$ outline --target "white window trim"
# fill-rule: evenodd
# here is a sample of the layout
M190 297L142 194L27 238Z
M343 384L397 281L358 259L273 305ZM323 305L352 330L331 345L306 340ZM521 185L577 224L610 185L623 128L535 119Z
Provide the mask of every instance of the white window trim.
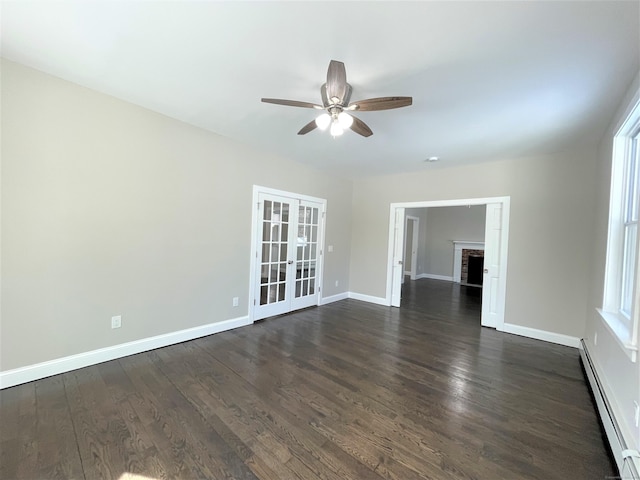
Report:
M611 179L610 208L609 216L603 308L597 309L606 326L618 343L633 362L637 362L638 352L638 326L640 314L640 278L638 264L640 241L636 244L636 263L633 299L631 317L627 317L620 312L622 281L622 265L624 228L622 228L624 219L625 177L625 162L620 160L629 155L630 137L640 125L640 100L631 110L631 112L614 137Z

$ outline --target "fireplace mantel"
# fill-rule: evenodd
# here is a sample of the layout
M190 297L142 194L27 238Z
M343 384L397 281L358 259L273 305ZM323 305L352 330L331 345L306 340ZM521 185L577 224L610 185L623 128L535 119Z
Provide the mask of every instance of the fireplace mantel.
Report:
M454 248L454 256L453 277L453 281L459 283L461 282L462 260L462 250L485 250L485 243L476 241L461 241L453 240Z

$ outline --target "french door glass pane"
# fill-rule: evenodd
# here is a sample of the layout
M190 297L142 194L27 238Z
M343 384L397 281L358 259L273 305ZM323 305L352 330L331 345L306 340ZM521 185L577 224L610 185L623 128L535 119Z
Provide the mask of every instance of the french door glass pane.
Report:
M267 199L264 203L264 209L263 220L270 220L271 216L272 202L268 200Z

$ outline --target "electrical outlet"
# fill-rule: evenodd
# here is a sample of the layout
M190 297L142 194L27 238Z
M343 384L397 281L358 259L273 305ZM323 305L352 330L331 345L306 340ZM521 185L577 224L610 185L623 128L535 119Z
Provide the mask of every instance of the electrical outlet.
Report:
M331 253L335 250L334 249L333 245L328 245L327 249L329 253Z
M335 287L338 287L339 286L339 282L337 279L335 282Z
M112 329L121 328L121 316L119 315L117 316L113 316L111 319L111 327Z
M598 338L597 331L594 335L594 345L597 345Z
M238 307L239 305L239 297L233 297L232 302L233 307Z

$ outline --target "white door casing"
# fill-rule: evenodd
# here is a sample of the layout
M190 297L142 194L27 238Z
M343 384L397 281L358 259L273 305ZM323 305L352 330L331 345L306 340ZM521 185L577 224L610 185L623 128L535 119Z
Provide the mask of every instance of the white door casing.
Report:
M500 331L504 330L504 319L506 296L509 221L510 205L510 196L499 197L396 203L391 203L390 208L389 241L386 296L385 300L388 305L400 307L401 278L397 273L397 258L401 258L397 252L397 240L402 248L404 239L399 237L396 225L404 220L398 218L399 211L404 214L404 208L421 208L478 205L487 205L485 240L485 269L488 262L493 262L493 268L488 268L492 279L489 288L491 297L489 301L485 301L484 295L488 293L483 292L482 325L493 327ZM487 284L487 274L484 275L483 286ZM491 224L491 236L486 234ZM486 308L490 309L485 313Z
M252 217L251 281L249 288L249 316L252 321L310 306L320 304L323 266L324 227L326 206L326 200L258 186L254 186L253 198L254 207Z

